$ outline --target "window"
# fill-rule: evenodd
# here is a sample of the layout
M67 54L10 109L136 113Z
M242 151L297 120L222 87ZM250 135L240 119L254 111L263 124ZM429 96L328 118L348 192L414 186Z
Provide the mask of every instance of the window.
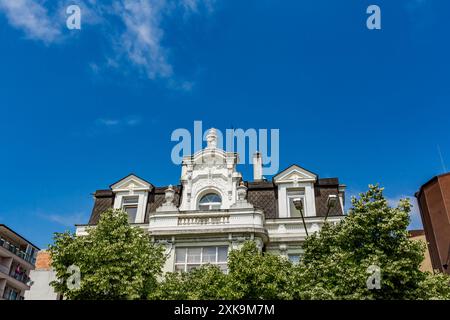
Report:
M209 193L202 197L200 201L199 202L199 209L202 210L215 210L220 209L221 203L221 197L218 195L214 193Z
M188 272L193 269L197 268L205 264L210 264L217 265L223 272L227 272L227 266L228 246L215 246L213 247L198 247L176 248L175 253L175 271L184 272Z
M298 264L300 261L300 255L298 254L289 254L288 257L289 261L290 261L294 264Z
M294 190L288 190L287 193L288 208L289 212L289 217L301 217L301 212L295 207L294 202L295 199L300 199L303 203L303 215L305 212L305 198L304 191L302 190L298 190L292 189Z
M128 219L129 223L134 223L136 219L138 204L139 197L135 196L131 197L124 197L122 203L122 207L124 211L128 213Z
M20 295L18 291L12 288L8 287L6 287L4 291L3 298L3 299L10 300L18 300L20 297Z

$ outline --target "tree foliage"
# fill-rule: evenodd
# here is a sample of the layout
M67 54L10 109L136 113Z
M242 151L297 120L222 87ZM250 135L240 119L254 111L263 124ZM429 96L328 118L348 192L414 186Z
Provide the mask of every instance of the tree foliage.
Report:
M201 299L205 300L210 299L214 300L227 299L285 299L291 297L288 288L290 280L291 263L283 257L261 253L254 242L248 241L238 250L231 250L228 260L228 274L223 273L217 266L205 265L188 273L167 273L155 292L150 295L151 299L181 299L194 300Z
M409 214L411 206L408 200L401 200L396 208L391 208L383 195L383 189L377 186L369 186L369 190L358 198L352 198L352 206L347 217L337 225L326 224L319 233L311 235L305 243L303 262L300 267L299 286L296 294L298 298L309 299L331 298L338 299L423 299L430 298L422 287L440 283L443 287L437 292L449 291L449 278L443 275L436 277L420 271L419 267L423 260L425 247L422 243L410 240L408 236ZM369 274L367 269L371 266L379 267L381 273L380 281L381 289L368 289L367 282Z
M288 299L292 296L288 289L291 283L292 265L288 259L280 256L267 253L261 253L254 242L246 242L241 249L231 251L228 260L229 273L227 277L227 284L231 295L227 298L234 299Z
M157 285L157 279L161 274L162 267L165 260L162 248L153 244L148 234L139 228L131 226L128 222L127 214L121 210L111 210L103 213L97 226L88 229L86 236L76 236L68 232L64 233L56 233L54 243L49 249L52 259L52 265L59 280L52 283L56 291L63 294L66 299L145 299L150 291L154 291ZM68 267L74 265L80 269L80 286L74 288L67 285L68 279L71 284L71 275L68 271Z
M214 300L227 299L230 295L227 286L227 276L216 266L208 264L189 272L177 273L166 273L164 278L155 291L150 293L148 297L150 299L163 300Z

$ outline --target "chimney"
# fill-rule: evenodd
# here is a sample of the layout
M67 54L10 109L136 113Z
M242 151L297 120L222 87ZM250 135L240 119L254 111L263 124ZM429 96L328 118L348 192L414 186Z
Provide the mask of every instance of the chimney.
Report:
M260 181L263 179L262 174L262 157L260 152L256 152L253 156L253 175L254 181Z

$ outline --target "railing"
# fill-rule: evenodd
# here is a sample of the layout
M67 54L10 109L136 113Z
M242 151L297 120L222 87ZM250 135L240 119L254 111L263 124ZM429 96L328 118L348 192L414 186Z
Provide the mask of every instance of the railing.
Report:
M198 216L196 217L179 217L178 220L178 225L213 225L228 224L229 222L229 216L219 216L215 217L211 216L207 217L202 217Z
M17 246L16 246L13 244L2 238L0 238L0 247L2 247L6 249L11 252L17 256L30 263L34 265L35 261L35 258L22 250Z
M10 274L10 276L19 281L27 285L29 284L30 278L24 273L18 273L14 271L13 270Z
M236 230L246 230L253 229L257 232L265 232L264 227L264 216L261 210L250 208L234 208L227 210L216 210L200 212L192 211L188 211L172 213L161 213L157 212L149 216L148 232L156 233L191 232L198 233L207 230L213 232L213 231Z

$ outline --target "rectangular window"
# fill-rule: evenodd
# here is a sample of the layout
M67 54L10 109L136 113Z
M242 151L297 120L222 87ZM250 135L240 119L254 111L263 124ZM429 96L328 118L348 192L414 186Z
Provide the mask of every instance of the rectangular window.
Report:
M4 293L3 298L7 300L18 300L19 298L19 292L14 289L10 288L11 287L6 287Z
M299 260L301 259L299 254L289 254L288 256L289 262L290 260L293 264L297 264L301 261Z
M192 247L176 248L175 253L175 271L182 271L187 272L191 270L199 267L205 264L210 264L217 265L223 272L227 272L227 266L228 246L210 246L208 247Z
M289 217L301 217L301 212L295 207L294 202L295 199L300 199L303 203L303 214L305 214L305 195L303 190L297 189L291 189L287 191L287 198L289 214Z
M134 223L136 220L137 211L138 207L138 203L139 197L137 196L134 196L130 197L124 197L122 201L122 208L128 215L128 219L129 223Z

